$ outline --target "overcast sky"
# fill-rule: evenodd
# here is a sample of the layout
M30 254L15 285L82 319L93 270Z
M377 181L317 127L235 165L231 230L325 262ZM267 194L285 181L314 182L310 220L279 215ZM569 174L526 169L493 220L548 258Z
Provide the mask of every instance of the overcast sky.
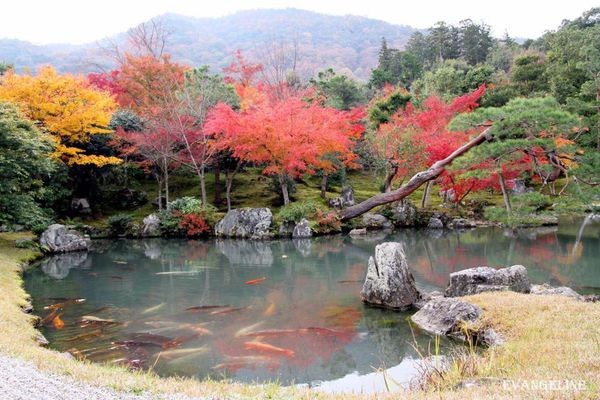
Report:
M546 30L555 29L563 19L574 19L586 10L600 5L598 0L539 1L523 0L409 0L359 0L203 0L100 0L93 1L75 0L5 0L0 7L0 38L15 38L40 43L81 43L93 41L124 31L137 24L160 14L169 12L202 17L217 17L248 9L293 7L329 14L341 15L350 14L385 20L391 23L408 25L419 28L425 28L440 20L452 23L468 18L478 21L484 21L492 27L494 35L500 37L506 30L513 37L536 38Z

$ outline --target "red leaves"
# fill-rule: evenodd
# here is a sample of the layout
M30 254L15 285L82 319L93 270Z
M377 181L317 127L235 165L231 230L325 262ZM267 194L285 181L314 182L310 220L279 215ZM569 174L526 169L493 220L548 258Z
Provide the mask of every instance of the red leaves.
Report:
M179 228L185 231L188 237L196 237L210 232L211 228L202 215L192 213L192 214L183 214L179 223Z

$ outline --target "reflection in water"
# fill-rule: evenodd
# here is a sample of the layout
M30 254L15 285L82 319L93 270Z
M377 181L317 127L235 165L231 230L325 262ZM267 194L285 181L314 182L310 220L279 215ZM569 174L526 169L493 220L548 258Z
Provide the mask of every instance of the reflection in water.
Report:
M50 322L43 330L55 348L95 361L122 363L134 368L154 368L158 374L220 378L229 377L244 381L278 380L283 383L306 383L348 378L362 388L374 384L373 371L378 368L395 366L393 380L404 381L414 375L415 342L426 347L429 337L412 334L407 321L408 314L363 307L358 295L365 275L367 261L377 243L385 240L402 242L418 285L428 290L444 288L450 272L481 265L499 267L518 263L527 266L532 281L571 286L583 292L600 289L600 273L598 269L600 229L598 225L588 225L575 245L579 225L566 225L559 228L513 232L494 228L457 232L439 231L440 237L432 236L430 231L409 230L357 239L341 236L268 242L227 240L195 241L154 239L141 241L122 240L98 242L94 252L62 256L43 261L41 269L33 270L26 275L27 290L33 295L35 308L44 316L43 307L57 302L51 298L86 298L86 303L64 302L58 312L65 326L59 329Z

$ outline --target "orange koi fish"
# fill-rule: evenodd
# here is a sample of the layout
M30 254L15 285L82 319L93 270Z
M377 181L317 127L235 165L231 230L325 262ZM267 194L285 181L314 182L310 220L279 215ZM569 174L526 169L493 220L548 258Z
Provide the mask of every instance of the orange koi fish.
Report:
M54 318L52 322L54 327L57 329L63 329L65 325L61 318L60 317L64 314L60 313L62 314L59 314Z
M255 285L265 281L266 279L266 277L260 277L262 278L258 278L246 281L245 284L248 285Z
M261 352L265 352L282 355L289 357L294 357L295 353L293 350L284 348L277 347L263 342L255 341L245 342L243 347L247 350L256 350Z

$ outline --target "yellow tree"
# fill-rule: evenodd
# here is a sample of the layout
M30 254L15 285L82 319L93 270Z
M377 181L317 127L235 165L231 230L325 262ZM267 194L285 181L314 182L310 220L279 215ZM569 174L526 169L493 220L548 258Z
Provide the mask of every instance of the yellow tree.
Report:
M111 116L117 106L111 95L88 84L84 77L67 74L61 76L50 66L39 69L37 75L25 74L21 76L10 71L0 79L0 99L16 103L27 117L36 122L56 145L53 156L69 165L88 165L101 166L121 163L119 158L87 153L81 146L89 142L93 135L112 133L108 127Z

